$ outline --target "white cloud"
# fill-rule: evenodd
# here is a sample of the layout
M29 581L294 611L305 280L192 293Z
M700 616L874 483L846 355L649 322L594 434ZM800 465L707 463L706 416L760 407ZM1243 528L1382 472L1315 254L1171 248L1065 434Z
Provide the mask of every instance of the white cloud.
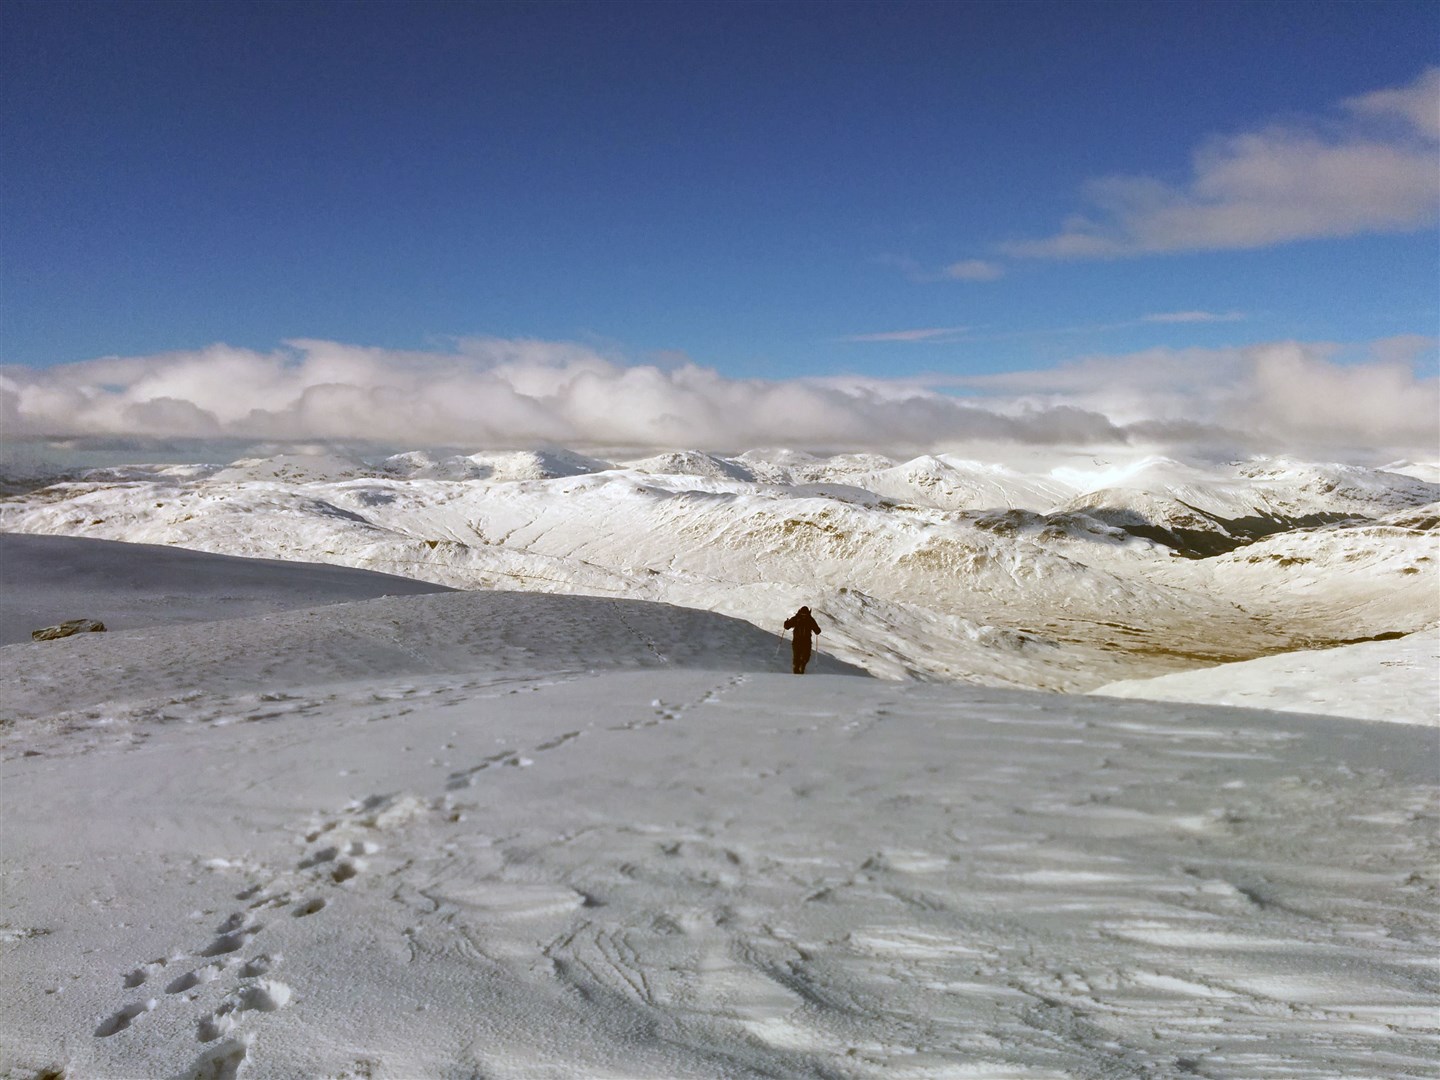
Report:
M943 276L950 279L977 282L993 281L1002 277L1005 273L1003 266L994 262L977 259L970 259L951 264L944 269Z
M788 380L733 379L694 364L626 365L578 344L475 338L446 351L402 352L305 339L268 353L223 346L137 358L111 358L44 369L0 368L0 429L8 439L43 436L362 441L402 448L452 446L472 449L547 445L738 449L759 446L925 450L984 440L1043 445L1100 445L1155 440L1271 450L1333 447L1436 451L1440 436L1440 388L1414 373L1415 359L1436 347L1430 338L1377 341L1365 362L1341 365L1332 346L1280 343L1240 349L1155 350L1126 356L1090 358L1042 371L978 377L846 378Z
M0 428L9 436L176 436L206 438L361 440L400 446L454 445L481 448L543 445L728 448L765 445L925 447L963 436L1053 443L1057 431L1110 442L1124 437L1102 416L1078 417L1067 408L1054 424L1043 415L1000 416L943 393L881 381L840 387L817 380L734 380L693 364L623 365L576 344L475 338L458 343L451 352L397 352L303 339L267 353L218 345L202 350L133 358L112 358L40 369L0 368Z
M1416 375L1416 359L1437 347L1435 339L1409 336L1372 342L1368 358L1348 364L1338 361L1338 346L1320 343L1280 342L1233 348L1152 349L1133 354L1087 358L1049 369L954 380L957 387L989 393L996 408L1054 409L1062 405L1104 415L1134 436L1189 441L1231 440L1236 449L1347 451L1391 449L1433 456L1440 452L1440 379Z
M1440 68L1431 67L1407 87L1378 91L1346 100L1342 104L1351 112L1365 116L1397 118L1432 141L1440 141Z
M1005 267L997 262L979 259L962 260L936 270L926 266L911 257L898 255L883 255L876 260L880 263L898 269L912 282L926 284L949 281L987 282L997 280L1005 275Z
M1193 310L1150 314L1142 317L1140 322L1154 324L1186 324L1242 321L1246 317L1240 312L1215 313L1204 311Z
M935 341L939 339L951 339L966 332L968 327L959 327L914 329L847 336L841 340L848 342L912 342Z
M1307 239L1411 231L1431 226L1440 214L1440 174L1436 152L1440 136L1440 68L1431 68L1408 86L1380 91L1342 102L1349 119L1330 130L1277 125L1258 131L1209 139L1194 152L1190 182L1179 186L1146 176L1113 176L1094 180L1085 191L1093 212L1072 217L1055 236L1005 246L1012 256L1055 258L1105 258L1165 252L1256 248Z

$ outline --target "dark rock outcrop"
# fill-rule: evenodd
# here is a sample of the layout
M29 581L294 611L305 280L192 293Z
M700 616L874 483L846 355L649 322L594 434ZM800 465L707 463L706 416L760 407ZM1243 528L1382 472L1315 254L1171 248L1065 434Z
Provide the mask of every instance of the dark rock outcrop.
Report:
M32 631L31 636L33 641L41 641L52 640L71 636L78 633L107 631L105 625L98 620L81 618L66 621L57 625L48 627L38 630Z

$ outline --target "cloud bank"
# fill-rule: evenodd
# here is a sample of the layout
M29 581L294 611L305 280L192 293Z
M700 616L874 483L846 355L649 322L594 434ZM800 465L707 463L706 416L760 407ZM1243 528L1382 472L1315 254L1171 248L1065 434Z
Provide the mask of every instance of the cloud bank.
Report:
M1046 370L1010 373L954 380L956 387L998 395L1010 409L1042 410L1060 405L1105 416L1132 439L1182 443L1199 441L1222 446L1219 433L1228 432L1236 449L1295 450L1359 453L1393 451L1433 458L1440 454L1440 379L1416 375L1417 360L1435 348L1435 338L1407 336L1371 342L1365 358L1349 364L1338 361L1339 347L1326 343L1277 342L1238 348L1158 348L1121 356L1087 358Z
M1027 442L1051 442L1067 438L1112 442L1124 438L1102 415L1076 415L1066 407L1004 415L922 387L883 383L841 388L814 381L734 380L689 362L664 367L621 364L581 345L523 340L483 339L463 342L451 352L401 352L304 339L267 353L216 345L198 351L90 361L44 369L0 368L0 425L7 436L153 436L223 438L370 440L388 444L505 447L544 445L720 448L768 445L924 446L960 436Z
M1102 258L1184 251L1250 249L1307 239L1411 231L1433 225L1440 215L1440 175L1436 166L1440 145L1440 68L1430 68L1408 86L1379 91L1341 102L1344 120L1328 126L1274 125L1261 130L1211 139L1194 151L1190 181L1179 185L1144 176L1112 176L1092 181L1085 193L1092 212L1071 217L1056 236L1006 245L1004 250L1013 257Z
M224 346L132 358L110 358L39 369L0 367L0 432L9 440L44 437L229 439L362 441L399 447L456 446L478 449L541 446L739 449L761 446L936 451L977 441L1048 446L1184 443L1235 449L1370 448L1436 455L1440 434L1440 382L1415 375L1415 359L1435 346L1431 339L1407 338L1374 343L1368 360L1341 365L1332 346L1283 343L1234 349L1155 350L1126 356L1091 358L1047 370L978 377L846 378L781 380L733 379L689 362L666 366L625 364L574 343L492 339L462 341L450 351L406 352L302 339L268 353Z

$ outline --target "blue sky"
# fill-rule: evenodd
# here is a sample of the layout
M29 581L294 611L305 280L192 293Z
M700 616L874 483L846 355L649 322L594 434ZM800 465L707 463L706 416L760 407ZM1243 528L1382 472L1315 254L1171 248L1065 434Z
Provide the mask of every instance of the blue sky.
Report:
M1432 194L1383 177L1373 196L1344 198L1367 172L1343 147L1380 147L1400 172L1435 154L1390 105L1370 95L1413 87L1437 61L1440 11L1433 3L783 4L9 4L0 10L0 237L0 363L39 368L109 355L138 356L224 343L264 351L296 337L413 350L473 336L579 342L638 363L682 354L729 377L939 373L964 377L1046 367L1080 356L1280 341L1363 343L1435 332L1440 259ZM1226 185L1231 172L1273 168L1314 172L1295 219ZM1418 352L1422 373L1434 373L1434 344Z

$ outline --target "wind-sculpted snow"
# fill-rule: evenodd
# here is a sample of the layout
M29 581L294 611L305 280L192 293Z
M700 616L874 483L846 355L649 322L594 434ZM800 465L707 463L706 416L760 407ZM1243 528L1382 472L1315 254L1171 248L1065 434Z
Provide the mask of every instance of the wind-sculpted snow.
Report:
M20 1078L473 1076L1210 1077L1431 1076L1436 1039L1436 731L1262 712L775 671L773 637L706 613L595 598L440 593L0 649L11 713L0 776L5 808L1 1075Z
M79 612L101 612L110 631L182 622L205 622L389 595L409 595L443 591L443 587L416 580L331 565L236 558L181 549L71 537L0 533L0 645L30 641L30 631Z
M737 619L669 605L588 597L486 591L390 597L216 622L93 635L58 649L29 644L0 651L0 671L11 721L45 716L55 691L80 668L88 674L68 695L76 710L104 706L115 717L162 717L197 694L264 694L271 685L298 686L370 676L404 677L499 669L566 675L619 668L789 670L789 655L779 639ZM812 661L812 672L863 675L863 671L822 654Z

